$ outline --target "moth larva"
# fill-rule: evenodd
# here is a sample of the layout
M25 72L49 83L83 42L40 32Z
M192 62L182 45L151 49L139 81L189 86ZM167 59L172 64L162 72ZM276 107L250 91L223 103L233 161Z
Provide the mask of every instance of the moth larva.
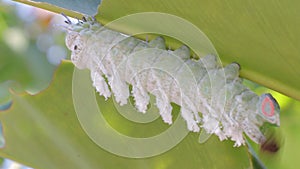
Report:
M159 37L149 43L120 33L106 28L102 26L94 20L90 19L84 19L73 25L68 19L69 28L67 28L66 45L72 51L71 59L75 66L80 69L90 69L93 84L99 94L108 99L113 94L117 102L122 105L126 104L130 95L134 96L136 108L141 112L146 112L150 100L149 93L156 97L156 105L159 109L162 119L167 123L172 124L172 107L170 103L173 102L181 106L181 116L186 120L188 129L197 133L202 128L209 134L215 133L222 140L229 138L235 142L235 146L239 146L245 144L243 136L243 132L247 135L255 142L261 145L267 140L259 128L265 123L270 123L279 126L280 122L279 116L280 110L277 101L269 94L257 95L242 84L242 80L239 76L239 65L235 63L230 64L223 68L217 61L216 55L209 55L197 60L190 58L190 51L185 45L174 51L166 50L164 39ZM129 91L129 85L132 85L132 91ZM107 84L104 78L104 76L109 80Z

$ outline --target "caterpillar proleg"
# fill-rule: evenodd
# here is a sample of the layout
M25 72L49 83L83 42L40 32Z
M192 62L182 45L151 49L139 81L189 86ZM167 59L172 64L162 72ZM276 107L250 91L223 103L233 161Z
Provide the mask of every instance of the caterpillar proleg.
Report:
M164 39L161 36L149 42L140 40L106 28L94 20L85 18L76 24L67 19L68 29L67 27L66 45L72 51L71 59L75 66L80 69L90 69L93 85L98 93L108 99L113 94L117 102L121 105L126 104L130 95L132 95L135 101L135 105L138 111L145 113L150 99L149 93L156 97L156 105L164 122L172 125L172 109L171 102L175 103L181 106L181 115L187 124L187 127L190 131L199 132L202 127L208 134L216 134L221 140L228 139L235 141L235 146L245 145L243 134L244 133L255 142L262 145L267 139L259 129L265 122L279 126L280 122L279 116L280 110L279 105L272 95L267 93L259 96L242 84L242 80L239 76L239 71L240 67L236 62L223 67L217 61L216 55L208 55L197 60L190 58L190 51L188 47L183 46L175 50L166 50ZM129 85L133 87L129 91Z

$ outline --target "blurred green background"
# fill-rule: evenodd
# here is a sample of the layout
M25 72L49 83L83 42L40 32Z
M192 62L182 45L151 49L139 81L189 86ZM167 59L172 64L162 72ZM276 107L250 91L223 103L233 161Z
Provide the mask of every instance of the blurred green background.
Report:
M47 88L52 80L54 71L61 61L61 59L66 59L68 54L64 44L64 33L53 25L62 21L62 18L53 13L26 5L7 0L3 1L1 0L0 3L0 113L2 113L12 105L12 93L22 94L27 93L34 95ZM7 159L3 161L3 158L1 161L3 169L16 169L20 168L25 169L26 167ZM3 146L4 142L0 139L1 148Z
M0 113L8 112L6 109L10 107L12 99L12 92L21 95L25 95L24 92L31 94L36 94L48 87L53 77L54 71L59 64L61 59L66 59L69 55L64 44L64 36L60 30L52 26L56 23L63 23L63 18L57 14L46 12L42 10L23 5L15 5L14 3L1 1L0 4L0 91ZM300 116L298 115L300 110L300 102L276 92L249 81L245 81L245 85L249 86L253 90L258 94L269 92L277 99L281 107L281 127L275 131L281 149L275 154L271 154L260 152L259 147L253 143L253 145L259 156L268 168L277 169L293 169L300 165L299 155L300 145ZM14 159L13 155L9 155ZM27 153L30 157L30 152Z
M0 10L0 49L1 53L0 62L0 70L1 74L0 79L0 106L10 101L11 99L8 89L12 87L15 92L21 92L25 91L31 94L35 94L47 87L52 78L53 72L62 59L66 58L67 54L67 50L64 48L63 35L60 30L53 27L55 20L59 20L59 16L55 18L53 13L48 12L36 9L29 6L9 1L1 1Z

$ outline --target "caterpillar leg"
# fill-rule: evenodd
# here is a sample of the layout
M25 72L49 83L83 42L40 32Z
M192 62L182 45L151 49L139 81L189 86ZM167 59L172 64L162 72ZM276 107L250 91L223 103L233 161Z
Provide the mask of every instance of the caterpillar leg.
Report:
M228 65L224 68L226 79L228 80L232 80L238 77L239 77L239 75L240 65L236 63L232 63Z
M111 95L111 93L107 84L101 73L98 71L91 71L91 77L93 82L93 86L95 87L97 92L99 92L99 94L105 97L105 99L109 98Z
M258 144L262 144L266 141L266 137L264 136L260 130L255 124L250 122L247 120L245 120L242 124L243 130L247 135L252 140Z
M147 92L144 88L140 80L138 79L144 79L141 77L135 77L132 84L133 88L132 89L132 94L135 100L135 105L139 112L145 113L147 109L147 105L149 104L150 98L150 97ZM143 74L139 74L138 76L143 76Z
M183 107L181 107L181 113L182 117L186 120L188 129L191 131L195 132L199 132L200 130L200 129L195 119L194 118L194 114L192 113L193 112Z
M237 62L233 62L230 64L236 64L239 68L240 71L241 69L241 65Z
M203 65L205 69L206 68L208 70L212 69L219 68L221 67L220 63L218 61L217 57L214 55L208 55L204 57L199 59L199 63L200 61Z
M243 137L243 129L237 124L233 122L234 123L231 123L226 126L225 125L223 131L224 131L226 136L231 138L232 141L235 141L234 147L238 147L245 144L245 141Z
M156 48L165 50L166 48L165 42L164 38L160 37L158 37L153 40L149 42L149 46L153 48Z
M159 76L163 75L161 73L161 72L154 69L150 69L148 74L149 78L148 83L150 84L146 87L148 87L148 91L153 94L156 98L156 105L160 112L160 114L164 122L169 123L167 124L172 124L172 107L170 103L171 102L167 92L169 92L164 89L164 85L163 81L160 80Z
M164 92L164 91L158 89L158 90L153 91L154 96L155 94L156 100L156 105L158 108L160 112L161 118L162 116L163 121L169 124L172 124L172 105L171 107L170 102L167 95Z
M172 52L173 56L174 55L181 58L181 59L186 60L190 58L190 49L186 46L184 45Z
M129 97L129 87L120 77L118 72L116 71L115 71L112 76L108 77L109 85L110 85L113 92L115 96L117 102L121 105L127 104L127 100Z

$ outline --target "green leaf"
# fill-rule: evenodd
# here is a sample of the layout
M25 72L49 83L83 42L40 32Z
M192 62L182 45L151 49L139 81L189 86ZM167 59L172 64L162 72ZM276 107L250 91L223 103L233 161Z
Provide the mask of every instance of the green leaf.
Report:
M257 1L248 0L244 1L234 0L224 3L224 1L216 0L209 1L201 0L192 0L187 3L183 1L172 1L172 2L157 0L150 1L146 0L129 0L125 1L111 0L106 0L101 3L97 17L101 22L106 23L124 16L140 12L163 12L181 17L191 22L205 33L213 43L224 63L237 62L242 66L241 75L246 78L280 92L296 99L300 100L300 86L298 85L300 81L299 71L300 64L298 47L300 43L299 39L300 35L298 17L298 11L300 7L300 2L288 1L272 2L264 0L263 1L255 0ZM131 25L122 25L117 29L124 32ZM75 16L70 11L68 14ZM45 8L51 11L52 8ZM30 1L21 1L28 3ZM49 0L48 2L56 3ZM184 29L181 33L185 33ZM43 6L32 4L41 7Z
M21 92L26 91L32 94L36 93L41 90L46 88L49 83L51 79L52 74L56 66L50 64L47 59L46 54L38 50L35 40L39 37L35 34L44 33L41 28L41 25L37 24L30 24L30 26L19 26L24 24L16 15L14 8L7 5L2 2L0 2L0 74L0 110L3 110L9 107L11 100L11 98L9 90L13 90L15 92ZM30 29L36 29L39 31L33 31Z
M300 45L300 32L299 30L300 22L296 22L299 17L297 13L300 7L300 2L284 1L277 2L248 0L244 1L235 0L224 3L224 1L217 0L207 1L192 0L187 3L183 1L172 1L172 2L156 0L151 1L143 0L138 1L134 0L123 1L113 0L103 1L99 9L100 13L98 17L100 21L107 22L114 20L121 17L139 12L162 12L175 15L183 18L191 22L206 34L213 43L219 53L221 59L226 63L237 61L242 66L241 75L246 78L268 87L292 97L296 99L300 100L300 88L299 84L300 80L300 70L297 68L300 67L300 62L299 58L300 52L297 47ZM126 29L127 25L121 26L119 30ZM183 29L181 33L186 33Z
M97 8L98 6L101 2L101 0L87 0L83 1L79 0L66 0L62 1L58 0L32 0L39 3L41 2L46 3L50 3L52 4L66 9L75 11L89 15L95 15L97 12Z
M46 169L55 168L136 168L191 168L248 168L250 165L248 160L246 147L233 148L233 143L229 141L220 142L214 135L209 141L204 144L198 144L198 134L194 133L190 133L178 144L170 150L162 154L147 158L132 158L122 157L109 152L94 143L82 128L78 120L72 104L72 77L73 65L68 62L62 64L56 72L54 80L50 87L43 92L34 96L26 95L21 96L13 95L14 104L10 110L0 115L0 119L2 123L6 145L1 151L0 155L20 162L33 167ZM148 124L139 124L129 121L120 115L113 105L112 99L106 102L103 98L97 97L99 106L108 124L118 131L131 137L148 137L169 129L168 125L164 124L160 118ZM100 125L99 132L103 130L107 132L106 125ZM88 71L81 71L84 75L89 76ZM94 116L88 111L86 111L86 116ZM169 135L171 139L176 137ZM87 110L90 108L86 105Z
M137 0L120 1L116 0L107 0L102 2L101 6L99 9L100 13L96 16L99 21L103 23L107 23L120 17L139 12L162 12L172 14L186 19L194 24L208 35L207 36L211 39L224 63L237 62L242 66L241 74L242 76L276 90L287 95L300 100L299 71L300 61L298 56L300 52L297 47L300 43L299 38L299 30L300 22L298 22L299 14L300 2L288 1L272 2L274 1L254 1L248 0L242 1L234 0L227 2L216 0L209 1L199 0L192 0L187 3L183 1L172 1L172 2L157 0L148 1L144 0L137 1ZM300 128L296 126L298 120L295 115L291 116L287 115L285 110L283 109L282 127L285 132L288 143L285 147L285 152L289 152L283 156L283 165L292 168L298 164L297 156L294 151L298 144L297 130ZM79 17L79 14L72 11L63 10L50 6L30 3L30 4L59 13L63 11L70 16ZM114 29L124 32L130 32L132 25L122 25ZM269 164L273 167L277 165L280 160L270 159ZM122 127L117 126L120 131ZM179 166L186 169L186 166ZM29 3L31 1L21 1ZM186 34L183 29L182 34Z
M248 141L246 141L247 146L248 148L248 152L250 157L248 158L250 158L252 162L253 168L258 169L266 169L266 168L259 159L259 158Z

